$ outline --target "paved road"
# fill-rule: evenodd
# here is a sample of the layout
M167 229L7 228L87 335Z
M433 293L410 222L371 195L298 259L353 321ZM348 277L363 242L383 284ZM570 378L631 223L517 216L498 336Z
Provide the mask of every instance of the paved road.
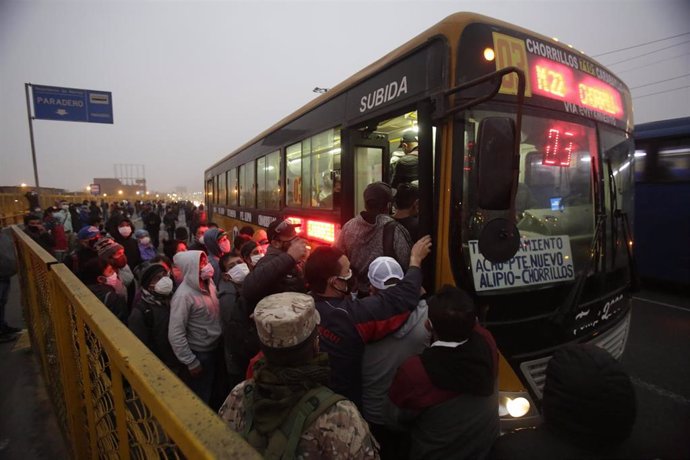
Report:
M634 296L631 329L622 363L632 378L638 399L638 418L632 435L630 456L638 458L690 459L690 298L648 291L642 291Z

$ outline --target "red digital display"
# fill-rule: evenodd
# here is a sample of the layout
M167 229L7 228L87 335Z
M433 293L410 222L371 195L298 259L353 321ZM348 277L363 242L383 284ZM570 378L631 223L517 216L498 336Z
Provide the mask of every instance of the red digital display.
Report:
M548 129L547 137L542 165L568 167L570 166L574 143L574 134L569 131L565 131L555 128Z
M575 104L608 114L620 119L623 117L623 108L620 93L610 86L590 76L583 75L566 66L544 59L537 59L530 63L531 82L534 93L545 97Z

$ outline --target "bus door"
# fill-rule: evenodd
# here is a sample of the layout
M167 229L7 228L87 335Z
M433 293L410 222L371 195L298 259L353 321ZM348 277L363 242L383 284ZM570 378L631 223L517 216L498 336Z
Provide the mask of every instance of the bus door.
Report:
M351 215L356 215L364 210L363 192L366 187L373 182L382 181L388 182L390 157L388 136L382 132L363 130L351 130L349 137L349 148L352 154L354 170L353 174L354 182L349 189L353 191L353 198L354 208Z

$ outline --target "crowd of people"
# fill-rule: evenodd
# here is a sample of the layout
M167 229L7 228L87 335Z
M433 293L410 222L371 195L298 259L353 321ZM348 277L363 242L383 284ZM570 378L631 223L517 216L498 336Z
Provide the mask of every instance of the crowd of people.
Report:
M76 220L71 205L62 202L45 214L26 217L26 232L46 249L57 255L122 322L204 402L265 457L338 458L510 458L524 437L531 448L529 456L595 455L612 448L629 434L636 410L629 380L616 361L592 347L576 347L553 358L545 392L545 424L539 431L499 438L498 395L498 351L491 333L479 324L473 297L455 286L444 286L428 297L423 289L421 264L432 248L431 236L418 236L416 186L403 182L396 192L385 182L375 182L364 190L365 210L344 225L334 245L311 248L290 220L275 219L266 230L243 227L235 237L208 220L203 205L144 203L132 210L116 203L106 211L93 203L81 205ZM586 389L608 395L615 382L619 398L609 398L600 424L617 422L618 434L614 441L578 425L577 397L586 397ZM578 361L580 368L590 368L586 378L570 378L564 360ZM66 241L74 234L74 250L58 243L62 224ZM139 214L143 228L134 229L132 212ZM186 227L177 223L181 212L185 212ZM582 387L569 391L569 379ZM161 224L168 236L160 243ZM564 393L573 399L564 403Z

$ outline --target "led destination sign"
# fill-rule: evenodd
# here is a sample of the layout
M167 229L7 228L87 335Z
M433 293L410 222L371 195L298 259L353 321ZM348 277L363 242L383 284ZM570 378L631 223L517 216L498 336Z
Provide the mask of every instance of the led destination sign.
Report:
M606 113L619 119L623 119L623 111L620 93L608 85L592 77L575 73L569 67L542 59L530 64L530 75L533 93L547 97L577 104L595 110Z
M624 120L626 115L622 93L626 90L622 82L607 71L584 57L533 38L520 38L497 32L492 33L495 55L495 63L497 69L513 66L523 69L527 77L525 92L526 97L539 96L563 102L566 111L613 124L618 120ZM513 75L504 77L500 92L506 94L517 94L517 77Z

